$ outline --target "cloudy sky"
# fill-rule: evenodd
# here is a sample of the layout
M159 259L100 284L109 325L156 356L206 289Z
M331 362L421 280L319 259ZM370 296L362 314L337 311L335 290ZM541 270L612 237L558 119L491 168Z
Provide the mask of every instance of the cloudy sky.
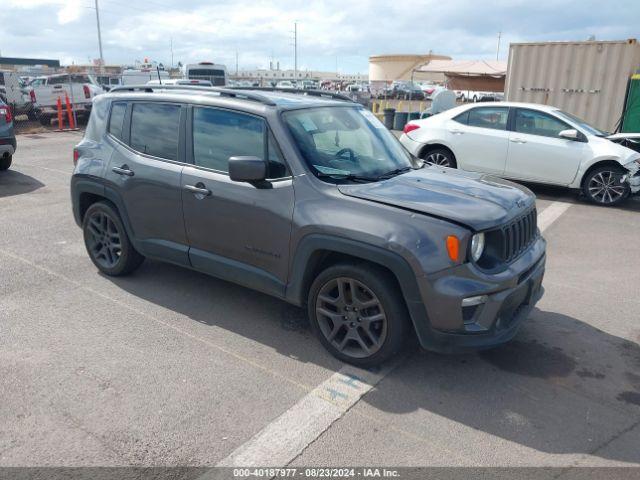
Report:
M509 42L553 40L584 40L593 35L598 39L626 39L640 36L640 0L512 0L508 1L416 0L308 0L304 1L170 0L99 0L105 61L109 64L131 64L146 57L170 65L172 39L174 64L208 60L227 64L230 70L235 69L235 55L237 50L240 68L268 67L270 58L280 61L282 68L293 67L293 23L298 22L299 68L334 70L345 72L366 72L368 55L386 53L424 53L430 50L457 58L495 59L498 32L502 32L500 57L506 59ZM0 55L60 59L64 64L85 63L98 56L98 48L94 0L1 0L0 17Z

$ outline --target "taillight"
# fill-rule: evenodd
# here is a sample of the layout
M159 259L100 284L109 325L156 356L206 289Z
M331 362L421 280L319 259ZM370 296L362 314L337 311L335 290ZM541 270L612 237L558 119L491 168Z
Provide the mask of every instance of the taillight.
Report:
M35 104L36 102L36 95L34 90L33 89L29 92L30 94L31 102Z
M5 121L7 124L12 122L12 115L10 106L3 106L1 107L0 108L0 116L4 116L5 117Z
M408 133L412 131L420 128L420 126L416 124L408 123L406 123L403 129L403 133L407 134Z
M433 93L435 89L431 88L427 88L429 89L425 89L425 92L429 95Z
M91 93L88 85L83 85L83 89L85 98L87 99L91 98Z
M76 166L79 158L79 152L78 150L74 148L73 151L73 162L74 166Z

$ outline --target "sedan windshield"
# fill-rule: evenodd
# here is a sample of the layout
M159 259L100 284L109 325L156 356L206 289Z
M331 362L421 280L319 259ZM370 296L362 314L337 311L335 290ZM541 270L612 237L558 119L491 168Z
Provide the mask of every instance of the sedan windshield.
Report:
M344 179L366 181L375 181L395 175L419 166L414 164L411 157L397 140L372 113L362 108L344 107L321 107L285 112L284 118L304 159L316 175L323 178Z
M576 124L583 130L589 134L596 136L603 137L608 135L607 133L596 128L592 126L583 120L576 116L569 113L558 110L556 114L563 118L572 122Z

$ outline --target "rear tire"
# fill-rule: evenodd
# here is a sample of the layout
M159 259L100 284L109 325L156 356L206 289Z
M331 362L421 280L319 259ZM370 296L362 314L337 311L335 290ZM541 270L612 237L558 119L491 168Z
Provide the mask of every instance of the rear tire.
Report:
M9 169L12 163L12 155L8 155L10 156L0 158L0 171L4 171Z
M41 114L39 118L39 121L42 126L46 126L47 127L51 125L51 121L52 117L48 115Z
M331 266L319 274L311 285L308 297L308 314L312 329L323 345L332 355L345 362L365 368L381 364L397 354L404 347L410 328L409 316L400 289L388 272L373 265L349 262Z
M628 197L630 193L630 187L628 183L620 183L620 178L626 174L625 170L620 167L612 166L603 166L592 171L584 178L582 189L584 194L590 202L603 206L615 206L625 201Z
M106 202L98 202L91 205L87 210L83 219L83 230L86 249L94 265L102 272L110 276L123 276L132 272L140 266L144 259L142 255L136 251L129 239L119 215L113 206Z
M446 149L442 148L437 148L435 149L426 151L421 157L424 161L432 165L443 167L453 168L457 168L457 163L455 157L452 152Z

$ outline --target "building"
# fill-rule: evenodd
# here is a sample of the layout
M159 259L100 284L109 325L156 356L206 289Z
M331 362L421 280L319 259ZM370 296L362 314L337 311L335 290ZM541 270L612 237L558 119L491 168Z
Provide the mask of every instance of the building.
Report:
M296 72L292 69L286 69L282 70L278 68L274 69L239 70L237 73L229 73L229 78L236 80L245 80L260 83L261 86L266 86L270 83L287 80L290 81L298 81L311 80L321 82L326 81L339 82L368 82L368 75L359 73L353 74L337 72L306 70L298 70L296 78Z
M424 72L416 74L418 69L433 60L451 60L451 57L443 55L430 54L401 54L375 55L369 57L369 73L368 77L373 91L384 88L387 85L394 81L401 80L407 81L411 80L430 81L439 83L443 83L445 79L443 73L433 72Z
M7 70L14 71L28 75L35 75L55 73L60 67L60 61L53 59L20 58L16 57L0 57L0 70Z

